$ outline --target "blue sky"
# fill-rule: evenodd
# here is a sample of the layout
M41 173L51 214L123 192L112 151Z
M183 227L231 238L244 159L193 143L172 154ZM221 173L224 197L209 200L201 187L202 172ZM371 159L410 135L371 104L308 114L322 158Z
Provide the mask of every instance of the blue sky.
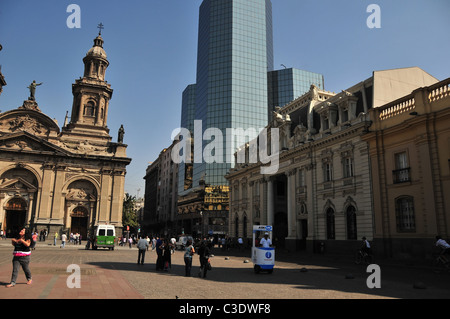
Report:
M98 32L97 25L101 22L105 25L102 35L110 64L105 77L114 90L109 110L108 125L113 141L117 141L117 131L122 123L125 129L124 143L128 144L127 155L133 159L127 170L125 192L143 195L145 170L149 162L155 160L162 149L171 145L171 132L180 125L181 103L182 92L188 84L195 83L196 71L198 12L202 0L97 0L93 1L77 0L66 1L60 0L35 1L0 0L0 39L3 49L0 53L0 62L7 84L0 98L0 110L5 111L16 108L28 97L28 86L31 80L45 83L37 89L36 98L42 111L52 118L56 118L62 127L66 112L72 108L72 83L83 75L83 58L92 45ZM414 66L420 67L440 80L450 77L450 40L447 35L450 25L450 0L272 0L273 16L275 68L282 69L280 64L323 74L325 78L325 90L339 92L371 76L371 71ZM81 7L81 28L69 29L65 23L70 14L65 10L73 2ZM381 29L368 29L366 22L370 14L365 11L370 4L378 4L381 10Z

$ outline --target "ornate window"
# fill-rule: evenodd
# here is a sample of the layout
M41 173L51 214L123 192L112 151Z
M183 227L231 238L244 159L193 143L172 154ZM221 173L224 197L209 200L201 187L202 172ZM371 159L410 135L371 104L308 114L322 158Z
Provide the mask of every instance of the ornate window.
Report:
M327 162L323 164L324 178L324 182L328 182L332 181L332 166L331 162Z
M395 199L396 215L397 231L402 232L415 232L416 228L415 223L414 200L414 198L410 196L402 196Z
M353 158L351 157L346 157L344 158L343 159L343 166L344 178L346 178L354 176L354 169Z
M396 153L395 156L395 169L393 172L393 181L394 183L398 183L409 182L410 180L410 167L409 167L407 154L406 152L402 152L400 153Z

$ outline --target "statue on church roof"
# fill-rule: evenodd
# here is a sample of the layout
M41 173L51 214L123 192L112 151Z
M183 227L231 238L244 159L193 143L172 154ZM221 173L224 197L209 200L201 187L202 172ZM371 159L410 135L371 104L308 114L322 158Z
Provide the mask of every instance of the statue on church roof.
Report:
M123 143L123 140L125 131L124 130L123 125L121 125L120 129L119 127L118 136L118 143Z
M36 87L43 84L42 82L40 83L36 83L36 82L34 79L33 82L26 88L29 88L30 92L30 95L29 100L30 100L34 101L35 99L35 95Z

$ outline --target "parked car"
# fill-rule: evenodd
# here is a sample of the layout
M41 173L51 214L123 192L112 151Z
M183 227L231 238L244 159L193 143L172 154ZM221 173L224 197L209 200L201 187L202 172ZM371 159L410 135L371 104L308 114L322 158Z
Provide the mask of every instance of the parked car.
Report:
M191 240L192 244L194 244L194 240L192 236L187 235L183 235L179 237L178 240L175 245L177 250L183 250L185 247L188 240Z

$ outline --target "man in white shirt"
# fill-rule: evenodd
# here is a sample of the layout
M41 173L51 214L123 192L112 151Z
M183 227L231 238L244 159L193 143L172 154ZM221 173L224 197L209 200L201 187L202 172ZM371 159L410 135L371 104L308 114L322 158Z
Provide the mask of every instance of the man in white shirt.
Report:
M61 236L61 244L60 248L65 248L65 245L67 237L65 233L64 232Z
M264 248L269 248L272 244L272 242L270 238L267 237L270 235L266 232L264 236L261 240L260 242L260 246Z
M243 241L242 237L239 237L238 240L238 249L241 250L243 249Z
M450 254L450 245L444 240L439 236L436 236L436 246L441 248L444 251L441 253L446 254Z

